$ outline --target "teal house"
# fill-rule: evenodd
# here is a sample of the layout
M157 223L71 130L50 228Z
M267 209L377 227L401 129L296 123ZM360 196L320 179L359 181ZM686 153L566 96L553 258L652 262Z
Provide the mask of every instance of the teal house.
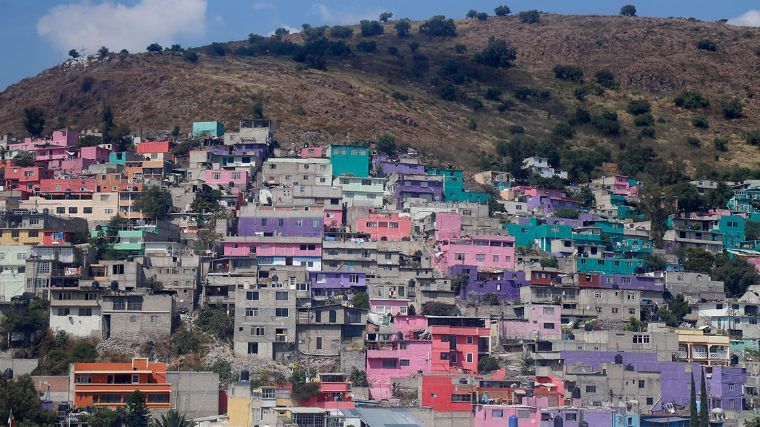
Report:
M432 168L426 168L427 175L444 176L444 200L455 202L465 202L486 203L491 197L488 193L468 192L464 190L463 177L463 172L460 170Z
M109 164L119 165L126 166L126 161L138 161L143 159L142 155L132 152L111 152L109 155Z
M329 156L332 167L333 177L344 175L349 175L359 177L368 177L370 168L370 152L369 148L361 146L331 145L329 149Z
M737 215L727 215L719 217L718 226L717 230L712 230L723 234L723 244L725 248L739 248L745 239L745 218Z
M580 257L576 259L578 272L583 273L595 272L605 274L624 274L628 275L635 274L637 267L643 267L645 261L637 259L613 259Z
M223 136L225 131L223 122L218 122L215 121L211 122L193 122L192 137L201 137L207 135L213 138L219 138Z

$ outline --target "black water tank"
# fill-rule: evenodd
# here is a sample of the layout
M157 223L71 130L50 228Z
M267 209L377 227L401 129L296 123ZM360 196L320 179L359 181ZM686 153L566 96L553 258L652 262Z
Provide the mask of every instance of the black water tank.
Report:
M13 380L14 378L14 373L12 368L7 368L4 373L4 377L5 376L7 380Z
M634 366L632 364L628 364L626 365L625 366L625 370L628 371L634 371Z
M584 330L588 332L593 330L593 326L591 324L587 323L584 326Z
M558 415L554 417L553 424L554 427L563 427L563 422L564 422L562 417Z
M243 381L249 381L250 375L249 371L247 370L242 370L240 373L240 380Z
M622 364L623 362L623 358L621 354L616 354L614 358L614 363L617 364Z
M581 391L579 387L577 387L573 389L572 394L572 398L576 399L580 399L581 397Z

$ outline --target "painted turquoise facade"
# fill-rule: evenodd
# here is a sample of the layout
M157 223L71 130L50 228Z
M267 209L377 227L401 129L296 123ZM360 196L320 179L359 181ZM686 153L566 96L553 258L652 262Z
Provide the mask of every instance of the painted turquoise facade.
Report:
M193 137L199 137L204 135L208 135L214 138L218 138L223 136L225 131L224 124L221 122L212 121L210 122L193 122L193 128L192 133Z
M125 152L111 152L109 156L109 163L111 164L122 165L126 165L127 153Z
M745 239L745 218L737 215L726 215L719 218L718 223L718 230L713 230L723 234L723 244L725 248L739 248Z
M370 165L370 151L367 147L359 146L331 145L329 151L330 160L334 177L342 175L350 175L360 177L368 177Z
M504 227L507 231L509 235L515 238L515 245L518 247L531 248L536 238L537 218L529 218L529 224L504 224Z
M752 188L748 189L735 191L734 196L728 201L727 208L733 213L738 213L755 214L760 213L760 210L753 203L760 202L760 188Z
M626 238L617 241L613 244L615 252L628 253L640 255L649 254L653 252L653 242L649 239Z
M426 168L426 174L431 175L444 176L444 200L456 202L465 202L486 203L491 197L488 193L468 192L464 190L463 179L463 174L462 170L430 168Z
M578 257L580 258L576 258L577 266L577 271L582 273L591 272L596 272L604 274L634 274L638 267L643 267L645 261L637 259L599 259Z

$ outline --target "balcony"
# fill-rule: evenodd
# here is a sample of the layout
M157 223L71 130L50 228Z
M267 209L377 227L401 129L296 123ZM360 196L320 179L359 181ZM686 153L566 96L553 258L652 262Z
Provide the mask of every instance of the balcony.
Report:
M389 348L385 349L367 350L367 359L398 359L400 356L400 351Z
M711 349L709 353L709 359L728 359L728 351L724 348L720 348L722 349Z

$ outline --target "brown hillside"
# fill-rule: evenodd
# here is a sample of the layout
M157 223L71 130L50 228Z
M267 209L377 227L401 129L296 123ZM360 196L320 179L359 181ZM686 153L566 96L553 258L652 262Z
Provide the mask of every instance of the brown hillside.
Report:
M547 138L554 124L569 117L579 105L593 113L603 108L617 111L626 130L621 137L605 137L589 126L578 128L572 147L593 147L603 142L615 153L621 145L635 143L652 146L665 158L675 155L688 161L715 160L756 167L760 164L759 150L744 143L746 131L760 127L760 104L753 91L760 87L760 30L690 20L542 15L540 24L526 24L513 17L457 21L457 38L432 38L417 34L415 22L411 38L397 39L392 23L386 25L386 35L370 38L378 43L377 53L363 53L354 46L362 39L357 30L349 42L354 54L347 58L329 58L326 71L306 69L288 56L247 57L230 54L218 58L203 53L194 65L171 53L114 54L86 65L65 63L9 87L0 94L0 129L21 132L22 108L35 105L45 110L48 131L60 121L73 128L97 127L99 112L106 101L113 106L117 123L127 123L133 131L171 128L177 124L186 132L193 120L222 120L233 131L239 118L249 114L255 99L263 100L266 115L277 120L280 142L369 140L384 132L443 161L469 167L484 151L491 154L494 140L510 137L506 127L514 123L524 126L528 135L541 140ZM610 69L622 85L581 102L572 96L577 85L555 79L551 69L557 64L577 64L583 68L586 82L592 82L595 71ZM517 51L516 66L505 70L483 67L470 59L492 36L506 39ZM652 101L657 140L637 141L638 130L625 110L628 100L644 97ZM437 95L443 84L438 76L441 62L451 59L458 61L469 71L466 81L457 86L456 101L444 101ZM683 89L699 89L711 102L707 111L690 111L673 107L673 95ZM719 102L735 98L743 102L744 118L727 121L720 114ZM429 57L429 68L424 74L411 74L412 54L407 45L413 40L421 44L417 52ZM488 87L499 88L511 107L500 113L495 102L484 98ZM527 86L548 95L520 101L514 98L514 91ZM717 153L711 141L718 135L732 140L728 153ZM706 38L717 42L717 52L698 50L695 43ZM697 115L706 116L711 128L699 131L690 122ZM687 136L697 136L703 143L698 149L684 143ZM82 91L82 80L88 75L95 80L90 91ZM454 45L465 44L468 52L456 54ZM389 55L386 49L396 45L399 55ZM246 42L229 43L230 51ZM399 101L394 92L410 97ZM472 108L477 98L483 107Z

